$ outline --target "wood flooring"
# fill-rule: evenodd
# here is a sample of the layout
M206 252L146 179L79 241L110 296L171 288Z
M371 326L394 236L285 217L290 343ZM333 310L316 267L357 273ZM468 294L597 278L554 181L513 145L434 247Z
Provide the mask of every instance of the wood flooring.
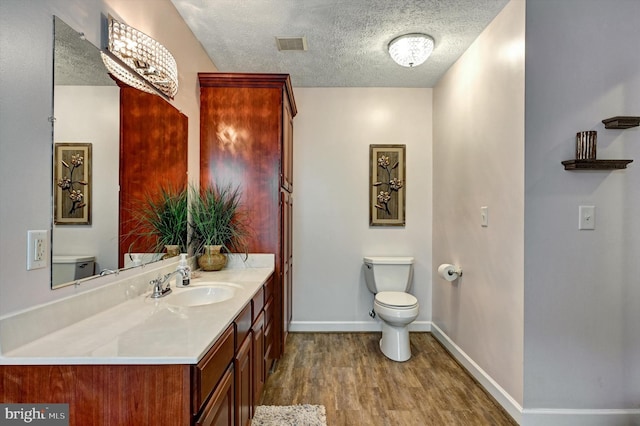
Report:
M290 333L287 339L284 354L266 383L261 405L320 404L326 406L328 426L356 425L361 426L490 425L517 425L485 392L429 333L411 333L412 358L408 362L400 363L389 360L379 350L380 333Z

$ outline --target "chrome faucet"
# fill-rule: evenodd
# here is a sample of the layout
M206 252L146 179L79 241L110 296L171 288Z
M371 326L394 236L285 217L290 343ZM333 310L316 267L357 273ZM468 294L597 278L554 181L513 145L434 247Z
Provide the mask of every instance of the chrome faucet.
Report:
M181 274L184 280L185 272L182 270L177 270L161 277L151 280L149 284L153 286L153 291L150 297L153 298L160 298L165 296L171 293L172 289L170 287L170 281L173 276L177 274ZM165 288L163 288L165 283L167 284Z

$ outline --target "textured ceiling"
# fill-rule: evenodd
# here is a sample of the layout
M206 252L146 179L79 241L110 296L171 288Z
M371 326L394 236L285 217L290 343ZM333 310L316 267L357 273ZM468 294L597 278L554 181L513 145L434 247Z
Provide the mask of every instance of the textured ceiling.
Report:
M433 87L446 71L469 46L506 4L508 0L225 0L171 0L221 72L289 73L293 85L299 87ZM387 53L387 45L394 37L411 32L425 32L435 38L435 49L428 61L417 68L404 68L394 63ZM278 51L275 39L281 37L307 36L308 51Z

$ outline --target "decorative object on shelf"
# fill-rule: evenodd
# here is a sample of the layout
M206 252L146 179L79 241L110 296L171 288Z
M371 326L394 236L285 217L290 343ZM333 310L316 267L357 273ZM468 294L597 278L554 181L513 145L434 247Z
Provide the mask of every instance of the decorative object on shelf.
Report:
M629 163L633 162L633 160L583 160L578 159L574 160L566 160L561 162L565 166L565 170L607 170L626 169Z
M626 129L634 127L638 127L640 124L640 117L636 116L617 116L602 120L605 125L605 129Z
M405 159L406 145L370 145L370 178L369 201L369 218L370 226L405 226Z
M622 159L614 159L600 160L596 159L597 139L597 131L583 131L576 134L576 159L561 161L566 170L615 170L626 169L628 164L634 160ZM618 116L602 120L606 129L625 129L638 126L640 122L640 117L622 116Z
M144 201L141 201L131 209L133 225L132 230L126 237L133 237L129 252L143 252L160 253L167 250L162 259L176 256L187 250L188 192L186 188L176 189L170 186L160 186L159 190L146 194Z
M55 143L54 150L55 169L54 210L54 225L91 225L91 183L92 143Z
M596 159L597 143L597 131L582 131L576 133L576 159L586 160L592 160Z
M417 66L425 62L432 52L434 48L434 42L433 38L425 34L417 33L410 33L395 38L388 44L388 50L391 57L395 62L404 67L412 67Z
M190 215L189 226L191 230L191 245L196 255L204 255L212 251L208 246L219 246L218 253L222 250L228 253L244 253L246 258L248 251L247 240L250 235L247 212L242 209L241 199L242 195L240 188L229 185L221 187L212 184L198 190L192 187L190 199Z
M161 44L154 39L138 30L109 16L107 20L107 34L106 47L102 52L102 58L105 65L111 74L126 84L149 93L157 93L172 100L178 92L178 76L177 63L169 51Z

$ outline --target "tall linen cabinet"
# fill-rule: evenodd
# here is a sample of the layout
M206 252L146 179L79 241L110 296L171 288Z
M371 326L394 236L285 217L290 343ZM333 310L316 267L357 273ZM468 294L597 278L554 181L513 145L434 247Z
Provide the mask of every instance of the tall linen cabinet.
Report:
M293 119L297 112L289 75L284 74L199 73L201 101L200 186L213 182L217 185L240 185L242 192L242 200L250 216L253 235L249 243L249 253L275 253L275 282L272 299L265 300L265 328L264 345L265 371L269 371L274 361L281 356L291 320L292 310L292 265L293 152Z

